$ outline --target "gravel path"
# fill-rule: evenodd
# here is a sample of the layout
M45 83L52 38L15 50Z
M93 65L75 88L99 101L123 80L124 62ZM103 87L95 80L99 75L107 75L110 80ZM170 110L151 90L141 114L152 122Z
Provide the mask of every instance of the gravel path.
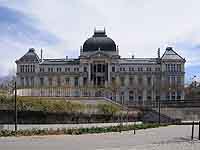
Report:
M167 127L163 127L152 129L141 130L136 132L135 136L132 131L117 133L92 134L73 136L69 135L53 136L45 136L23 137L8 137L0 138L0 150L36 150L34 149L41 150L200 150L200 142L197 138L198 128L196 125L195 130L195 138L192 142L190 139L191 133L191 126L171 126Z

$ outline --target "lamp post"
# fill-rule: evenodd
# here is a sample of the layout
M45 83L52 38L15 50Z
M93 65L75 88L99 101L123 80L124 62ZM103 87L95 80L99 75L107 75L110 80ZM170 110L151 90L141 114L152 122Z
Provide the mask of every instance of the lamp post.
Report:
M15 115L15 132L17 132L17 120L18 122L17 117L18 119L17 115L18 117L17 110L17 91L16 82L15 80L14 87L14 103L15 109L14 107Z
M158 103L159 111L158 109L159 113L159 122L158 120L160 126L160 98L158 99Z

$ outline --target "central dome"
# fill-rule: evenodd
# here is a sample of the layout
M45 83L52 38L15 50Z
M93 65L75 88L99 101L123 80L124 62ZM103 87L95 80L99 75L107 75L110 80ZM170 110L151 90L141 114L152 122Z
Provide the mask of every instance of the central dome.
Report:
M85 41L83 47L83 52L98 51L98 50L105 51L116 51L116 45L115 43L111 38L107 37L105 30L95 30L94 33L94 35L90 38Z

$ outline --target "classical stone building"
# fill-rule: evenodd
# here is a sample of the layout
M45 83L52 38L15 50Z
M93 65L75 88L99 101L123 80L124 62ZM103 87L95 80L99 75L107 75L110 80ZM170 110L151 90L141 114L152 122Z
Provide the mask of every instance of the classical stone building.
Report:
M32 47L23 57L16 61L17 67L17 78L18 94L26 96L73 96L99 96L106 97L115 101L126 104L137 102L142 103L146 101L161 100L179 100L184 99L184 68L185 60L172 49L172 47L167 47L163 55L161 57L159 48L157 58L134 58L133 56L130 58L121 58L119 54L119 48L112 39L107 36L105 30L95 30L93 36L85 41L83 45L80 49L80 57L73 59L67 57L63 59L43 59L41 55L40 59Z

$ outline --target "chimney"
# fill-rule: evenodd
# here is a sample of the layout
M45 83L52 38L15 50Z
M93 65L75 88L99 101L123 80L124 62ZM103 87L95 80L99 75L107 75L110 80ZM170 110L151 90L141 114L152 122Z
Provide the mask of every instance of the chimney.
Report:
M117 54L119 54L119 46L117 44L116 49Z
M66 56L66 61L68 58L68 56Z
M134 59L134 53L132 56L132 59Z
M157 53L159 59L160 57L160 48L158 48L158 52Z
M41 61L43 61L43 50L41 48Z
M83 51L83 47L81 45L80 47L80 55L82 55Z

